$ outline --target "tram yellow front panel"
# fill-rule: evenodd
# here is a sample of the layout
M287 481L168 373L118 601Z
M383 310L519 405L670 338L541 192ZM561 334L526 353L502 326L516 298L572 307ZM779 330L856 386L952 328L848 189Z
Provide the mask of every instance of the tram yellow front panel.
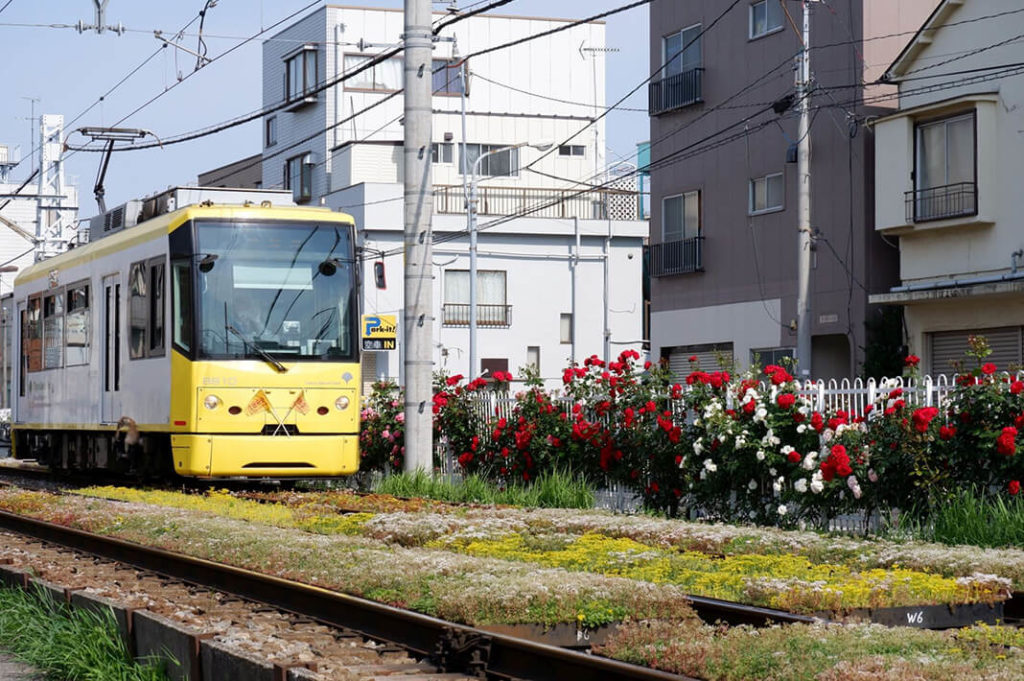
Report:
M334 476L356 473L359 464L358 435L339 435L296 437L278 437L235 435L171 435L175 470L179 475L205 477L265 476L274 477L291 477Z

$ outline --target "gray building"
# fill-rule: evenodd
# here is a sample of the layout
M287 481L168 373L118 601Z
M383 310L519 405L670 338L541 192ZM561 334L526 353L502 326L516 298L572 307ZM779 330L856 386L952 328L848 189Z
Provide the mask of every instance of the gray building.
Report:
M794 91L793 58L800 48L801 3L760 0L742 2L730 10L725 0L656 0L651 6L651 73L661 70L650 83L651 137L651 337L653 357L666 357L678 371L688 370L688 358L697 354L704 369L711 369L722 355L744 368L757 357L763 365L793 354L796 343L797 244L796 173L797 112L792 99ZM873 225L873 138L864 122L895 109L894 88L872 84L935 6L938 0L852 0L811 5L811 219L815 234L811 277L813 378L842 378L878 370L878 359L896 356L901 337L886 328L885 311L868 304L868 294L885 291L898 280L898 244L876 234ZM725 11L717 24L700 33Z

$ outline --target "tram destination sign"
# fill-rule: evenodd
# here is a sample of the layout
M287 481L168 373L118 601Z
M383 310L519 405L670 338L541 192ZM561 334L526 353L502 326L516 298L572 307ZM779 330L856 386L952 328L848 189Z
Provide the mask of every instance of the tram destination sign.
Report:
M367 351L388 351L397 349L397 320L396 315L363 315L361 327L362 333L362 350Z

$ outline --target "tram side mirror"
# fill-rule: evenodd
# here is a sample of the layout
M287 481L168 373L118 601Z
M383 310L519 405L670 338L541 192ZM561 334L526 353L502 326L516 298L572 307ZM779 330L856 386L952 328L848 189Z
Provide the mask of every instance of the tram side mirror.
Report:
M386 289L386 281L385 266L383 261L375 261L373 267L375 284L377 289Z
M215 261L217 260L219 256L215 254L208 254L199 261L198 266L199 271L203 273L208 273L213 269Z
M335 274L340 263L336 258L329 258L319 264L318 269L321 275L326 276L332 276Z

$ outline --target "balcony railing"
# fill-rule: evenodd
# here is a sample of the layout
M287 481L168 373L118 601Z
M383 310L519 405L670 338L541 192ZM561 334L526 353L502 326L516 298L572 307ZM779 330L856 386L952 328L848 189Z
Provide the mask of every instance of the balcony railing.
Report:
M578 189L559 189L477 186L478 215L522 215L526 217L556 218L604 219L639 220L639 194L632 190L606 189L583 193ZM460 185L435 185L433 189L434 195L434 212L438 214L466 214L464 188Z
M649 114L652 116L683 107L702 101L702 80L703 68L696 68L649 83Z
M477 304L477 326L482 327L508 327L511 323L511 305ZM442 323L446 326L470 326L470 304L446 303L442 305Z
M976 182L963 182L948 185L905 192L906 220L914 223L977 214Z
M692 238L650 245L650 259L651 275L658 277L703 271L702 256L702 243L705 237L700 236Z

